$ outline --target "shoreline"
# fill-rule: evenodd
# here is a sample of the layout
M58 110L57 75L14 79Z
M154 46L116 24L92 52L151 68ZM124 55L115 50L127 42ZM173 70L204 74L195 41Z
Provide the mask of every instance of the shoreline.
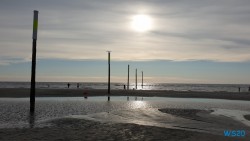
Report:
M250 101L250 93L248 92L240 92L242 93L236 92L208 92L200 91L202 92L196 91L178 91L156 90L111 90L111 92L110 96L131 96L152 97L162 97L183 98L202 98L217 99L238 100ZM106 96L108 95L107 90L97 89L45 89L36 89L36 97L80 97L89 96L87 97L96 96ZM26 88L0 88L0 98L22 98L29 97L30 95L30 89Z

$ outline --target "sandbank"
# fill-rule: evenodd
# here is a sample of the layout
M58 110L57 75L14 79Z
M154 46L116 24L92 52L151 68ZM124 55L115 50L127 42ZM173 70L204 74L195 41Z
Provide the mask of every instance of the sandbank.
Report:
M187 91L177 91L155 90L111 90L111 92L109 95L107 90L93 89L36 89L36 97L74 97L95 96L104 96L108 95L113 96L131 96L152 97L165 97L186 98L202 98L219 99L240 100L245 100L249 101L250 99L250 93L246 92L225 92L223 91L219 92ZM24 88L1 88L0 91L0 97L18 98L25 97L29 97L30 93L30 89Z

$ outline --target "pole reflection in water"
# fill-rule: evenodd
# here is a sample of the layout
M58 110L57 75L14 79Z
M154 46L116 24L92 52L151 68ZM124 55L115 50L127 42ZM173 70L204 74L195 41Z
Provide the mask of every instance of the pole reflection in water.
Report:
M29 127L32 128L34 127L35 123L35 113L31 112L29 114Z

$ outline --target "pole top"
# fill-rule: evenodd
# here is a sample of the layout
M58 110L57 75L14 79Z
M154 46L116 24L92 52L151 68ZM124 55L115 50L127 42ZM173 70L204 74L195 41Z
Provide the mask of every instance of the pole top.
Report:
M113 51L105 51L109 53Z
M39 13L39 11L38 10L34 10L34 13Z

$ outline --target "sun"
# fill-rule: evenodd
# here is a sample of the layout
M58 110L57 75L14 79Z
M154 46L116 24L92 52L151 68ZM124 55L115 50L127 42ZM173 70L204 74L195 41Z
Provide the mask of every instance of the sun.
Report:
M150 16L146 15L136 15L132 17L131 25L132 29L138 32L142 32L149 31L152 27L152 20Z

